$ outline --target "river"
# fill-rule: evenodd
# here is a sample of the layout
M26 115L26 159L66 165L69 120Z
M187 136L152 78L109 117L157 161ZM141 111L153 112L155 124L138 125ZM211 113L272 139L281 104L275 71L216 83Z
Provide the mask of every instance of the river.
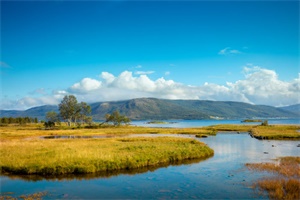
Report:
M175 165L141 169L137 171L124 171L119 173L78 176L59 177L17 176L1 176L1 194L8 194L12 196L18 196L22 194L32 194L38 192L48 191L48 195L43 198L46 199L152 199L225 199L229 198L234 199L265 198L267 197L256 194L251 187L254 181L268 174L264 173L254 173L246 169L244 163L262 162L266 162L281 156L300 156L299 146L300 141L284 141L258 140L250 137L248 133L243 133L237 134L236 132L226 133L221 132L214 136L197 139L209 145L215 152L214 156L208 159L202 161L198 160ZM195 137L191 135L182 135L182 137ZM170 124L179 126L180 122ZM196 124L196 122L190 121L186 123Z

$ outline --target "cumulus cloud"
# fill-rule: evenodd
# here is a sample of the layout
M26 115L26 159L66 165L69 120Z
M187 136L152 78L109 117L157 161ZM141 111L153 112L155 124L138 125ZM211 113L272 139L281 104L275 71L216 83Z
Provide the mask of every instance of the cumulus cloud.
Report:
M65 94L71 94L76 95L78 101L94 102L103 101L120 100L144 97L151 97L169 99L191 99L206 100L229 101L237 101L255 104L259 104L277 106L282 106L300 103L299 93L300 95L300 74L294 80L288 81L284 81L280 80L278 74L273 70L262 68L258 66L248 65L243 68L244 77L243 79L221 85L213 83L206 83L202 85L195 86L187 85L172 80L168 80L162 77L155 80L150 79L146 74L134 74L129 71L125 71L116 76L108 72L102 72L99 77L99 80L88 78L84 78L79 82L74 84L66 90L62 90L54 91L51 95L33 98L34 97L25 97L15 102L1 101L1 110L4 106L11 107L26 108L38 105L53 104L58 104Z
M229 48L231 47L227 47L225 48L221 50L220 50L218 54L221 55L225 55L236 54L240 54L241 52L241 51L234 49Z
M70 87L70 91L73 92L85 93L91 91L95 90L101 87L101 82L97 80L89 78L85 78L80 81L81 82L76 83Z

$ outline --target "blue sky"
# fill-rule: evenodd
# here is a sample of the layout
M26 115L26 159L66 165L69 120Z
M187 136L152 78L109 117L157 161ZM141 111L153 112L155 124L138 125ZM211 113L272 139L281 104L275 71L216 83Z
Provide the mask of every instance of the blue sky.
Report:
M279 106L299 103L300 82L299 75L299 2L295 1L147 1L140 2L134 1L1 1L1 100L0 109L24 109L40 105L58 103L65 94L75 94L79 100L90 102L127 99L138 97L152 97L174 99L200 99L241 101L256 104Z

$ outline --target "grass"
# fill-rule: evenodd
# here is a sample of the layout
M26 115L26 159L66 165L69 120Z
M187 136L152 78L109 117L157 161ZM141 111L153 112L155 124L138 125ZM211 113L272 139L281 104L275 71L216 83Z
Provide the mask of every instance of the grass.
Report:
M252 129L253 125L246 125L230 124L224 124L222 125L213 125L206 128L208 128L212 129L216 131L235 131L244 132L248 132Z
M247 123L250 122L262 122L262 120L258 119L246 119L241 122Z
M271 172L277 174L277 178L270 178L258 181L254 184L254 188L258 189L261 191L266 191L270 199L296 199L300 199L300 157L282 157L277 159L275 163L256 163L246 164L247 168L251 170L260 171L264 171Z
M99 127L90 129L84 128L71 128L64 126L59 127L53 130L44 130L43 125L41 124L31 124L23 126L15 125L10 125L3 127L1 127L0 132L0 140L18 139L22 138L35 137L49 135L76 135L84 136L107 135L115 135L138 134L145 134L149 133L162 134L201 134L201 133L209 135L216 135L216 131L212 127L194 128L162 128L142 127L128 126L114 127L110 126L106 127Z
M27 200L41 200L42 198L43 197L48 195L48 193L46 192L40 192L36 193L27 195L21 195L18 197L13 197L10 195L2 195L0 196L0 200L16 200L20 199Z
M270 125L268 126L256 126L252 128L250 132L252 136L258 139L300 139L300 131L299 133L300 126L292 125Z
M0 165L2 174L41 174L45 175L68 174L75 174L92 173L104 171L111 171L115 170L139 168L158 165L164 163L175 163L182 160L200 158L206 158L213 155L213 150L204 144L196 140L191 139L164 137L158 138L137 138L109 139L73 139L43 140L39 139L25 140L20 139L1 142L1 147L0 152L1 156Z
M217 131L235 131L246 132L251 130L251 134L256 137L260 137L264 134L263 138L276 139L294 138L298 139L300 134L297 130L300 130L300 126L262 126L240 125L218 125L196 128L160 128L128 126L114 127L108 126L89 129L85 128L72 128L64 126L60 126L53 130L44 130L43 124L31 124L27 125L10 125L1 127L0 132L0 153L1 159L0 161L1 173L22 174L68 174L91 173L103 171L138 168L158 165L164 163L173 163L181 160L210 157L214 151L205 145L194 140L179 138L168 138L164 137L154 138L137 138L125 139L107 138L103 139L91 138L46 140L39 137L46 136L87 136L110 135L153 134L192 134L198 137L202 137L208 135L216 135Z

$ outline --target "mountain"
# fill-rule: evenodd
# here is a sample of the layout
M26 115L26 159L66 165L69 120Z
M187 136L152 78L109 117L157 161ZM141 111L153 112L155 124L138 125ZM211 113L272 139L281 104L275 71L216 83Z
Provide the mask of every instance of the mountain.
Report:
M119 110L121 114L124 114L132 119L140 120L145 119L198 119L221 118L237 119L246 118L267 118L284 117L293 118L298 116L294 113L270 106L260 105L254 105L240 102L222 101L185 100L171 100L148 98L140 98L124 101L108 102L104 102L91 104L93 118L98 119L103 118L104 114L102 113L110 113L115 110Z
M40 106L31 108L23 111L17 110L0 110L0 117L31 117L35 118L36 117L40 120L44 120L47 112L52 111L59 112L58 110L58 106L50 105L43 105L45 106Z
M279 107L280 109L294 113L298 115L299 117L300 115L300 104L294 104L296 105L292 105L283 107Z
M190 106L190 107L178 104L172 100L168 100L149 98L138 98L140 99L135 99L124 101L111 102L97 103L91 104L92 110L92 114L95 119L99 119L103 118L103 113L110 113L115 110L119 110L121 114L128 116L131 119L137 120L148 119L205 119L209 118L209 115L195 110Z
M222 101L185 100L170 100L150 98L140 98L128 100L120 101L99 102L90 104L92 109L92 115L94 120L103 120L106 113L111 113L116 110L134 120L148 120L155 119L159 120L166 119L200 119L221 118L234 119L257 118L281 118L285 117L290 118L295 118L300 117L298 113L290 112L294 110L292 106L284 108L278 108L270 106L260 105L254 105L240 102ZM23 116L36 117L39 119L44 119L47 112L52 111L58 112L58 106L51 106L47 105L32 108L24 111L6 110L0 110L0 117L14 117Z

